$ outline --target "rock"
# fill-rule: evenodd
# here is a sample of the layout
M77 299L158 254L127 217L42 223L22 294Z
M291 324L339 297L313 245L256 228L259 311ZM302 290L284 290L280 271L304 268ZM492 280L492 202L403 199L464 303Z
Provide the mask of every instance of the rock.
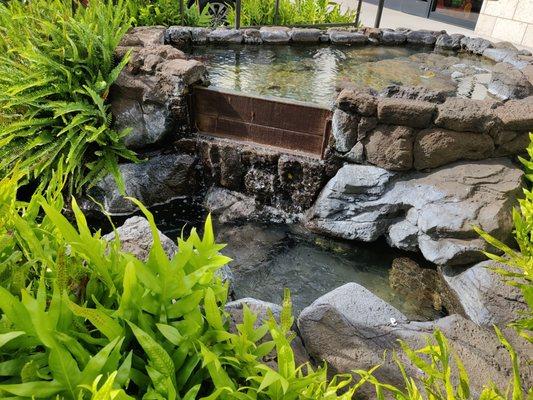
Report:
M238 192L234 192L221 188L213 187L207 193L205 199L205 206L213 215L217 216L220 223L235 223L247 221L265 222L272 223L290 223L298 221L299 215L290 214L271 206L261 205L253 198Z
M378 43L381 39L382 35L382 30L378 28L367 27L365 28L364 29L364 34L370 39L374 39L378 41Z
M339 109L336 109L333 114L331 131L333 136L335 139L335 149L340 152L344 153L350 150L355 144L358 138L358 124L359 122L356 116L347 113Z
M521 70L528 66L528 62L519 58L519 51L515 49L501 48L488 48L483 52L483 56L496 62L504 62L510 64L514 67Z
M529 132L523 132L506 131L498 133L498 138L501 142L497 146L495 152L496 156L511 156L516 155L525 154L529 145L530 141L530 136Z
M345 30L332 29L328 30L331 43L346 44L357 44L362 45L368 43L368 38L363 33L357 32L353 32Z
M505 129L524 131L533 130L533 96L531 96L521 100L511 100L498 107L495 111L497 116L501 121Z
M274 194L276 189L277 183L276 177L274 174L264 170L255 168L251 168L246 174L244 178L245 187L247 194L255 196L258 200L263 200L271 198Z
M377 111L378 115L378 120L382 123L386 124L401 125L417 128L423 128L427 127L431 124L436 108L434 104L427 102L415 100L411 100L392 98L382 98L378 103Z
M511 210L521 192L523 172L506 159L495 159L482 161L457 163L428 173L415 172L403 175L395 174L379 167L364 165L344 165L324 187L313 207L306 215L306 226L313 231L348 240L374 241L384 235L392 246L411 249L418 248L426 259L438 265L463 265L480 261L484 258L480 251L488 249L488 244L474 231L473 226L477 226L504 241L509 240L512 231ZM397 229L408 234L389 234Z
M345 154L345 159L349 162L354 163L361 164L365 162L364 146L361 142L357 142L349 152Z
M236 326L243 323L243 310L245 305L258 317L254 324L256 329L268 322L271 313L278 322L280 321L282 309L279 305L251 298L243 298L226 304L225 309L230 315L230 326L229 331L233 333L237 332ZM309 356L299 336L296 336L291 343L297 366L310 362ZM271 365L277 364L274 350L273 352L264 358L263 360ZM273 338L268 334L258 343L263 343ZM296 332L296 325L294 329Z
M485 50L494 46L490 41L480 38L471 38L466 36L461 39L461 47L470 52L478 55L482 55Z
M494 96L502 100L513 99L521 99L526 97L533 93L533 86L522 72L510 64L506 63L498 63L493 68L491 79L488 86L488 92Z
M135 216L126 220L122 226L116 229L116 232L112 232L103 236L103 239L109 242L114 241L117 233L120 240L122 251L133 254L137 258L142 261L147 261L151 249L153 244L153 236L147 219L139 216ZM160 240L164 250L168 257L171 258L177 253L178 248L174 241L159 231Z
M219 43L243 43L243 35L241 31L236 29L222 28L217 28L210 32L207 37L210 42Z
M444 103L438 106L438 114L435 123L438 126L448 129L460 132L468 131L473 132L488 133L495 126L497 121L494 109L497 103L489 100L479 100L456 98L448 98Z
M166 137L188 129L189 122L187 101L184 95L189 85L205 80L206 74L205 66L199 61L179 59L184 56L182 52L170 46L158 45L140 49L132 58L131 62L120 74L110 90L111 111L114 118L114 128L120 130L131 128L131 133L123 139L127 147L131 149L143 149L151 145L162 142Z
M180 196L193 194L196 188L195 169L196 160L193 156L179 154L158 155L145 162L120 164L119 169L125 184L125 191L127 196L136 198L148 207L157 204L163 203ZM91 191L96 200L103 204L105 210L111 214L127 214L135 212L137 208L134 204L122 197L112 175L109 175L97 183Z
M441 275L436 269L430 268L422 268L418 263L411 259L406 257L394 258L389 274L389 283L391 288L397 293L403 296L405 303L425 304L423 305L431 304L436 311L445 311L450 314L455 313L465 314L460 302L455 294L447 285Z
M495 324L502 326L517 319L521 313L529 310L519 288L505 284L501 276L491 269L494 268L510 270L507 266L491 261L485 261L457 272L454 268L444 268L442 276L448 285L458 298L468 318L478 325L490 327Z
M197 44L203 44L207 43L209 34L212 30L209 28L195 27L189 27L189 28L191 35L192 43Z
M401 313L356 284L350 283L327 294L302 311L298 320L298 324L306 349L313 358L327 361L334 373L349 373L357 369L368 370L376 365L381 365L374 375L383 382L398 385L403 385L403 379L400 371L392 358L393 351L397 351L398 357L405 366L407 376L416 377L422 373L416 366L411 363L399 348L398 340L402 340L412 348L417 349L427 346L426 340L438 327L446 337L452 350L461 359L470 378L470 385L473 396L477 397L485 384L492 380L502 391L506 388L512 377L512 369L508 354L492 330L480 327L458 315L454 315L440 319L434 322L407 322ZM513 342L519 351L521 364L527 361L532 346L523 339L513 336ZM529 368L521 368L524 389L531 386L532 374ZM373 389L363 386L363 394L374 399ZM391 325L390 318L396 318L397 324Z
M291 40L294 42L319 42L322 32L320 29L310 28L293 28L290 33Z
M171 26L165 31L164 38L165 43L175 46L179 48L183 48L187 46L192 40L192 36L190 27L184 26Z
M347 89L343 89L337 98L336 102L336 106L343 111L360 114L366 116L372 116L376 114L377 108L377 98L370 92L365 90Z
M465 36L461 34L455 34L447 35L449 34L445 34L438 36L434 47L446 50L451 50L458 51L461 47L461 41Z
M411 170L413 163L413 143L414 135L412 129L402 126L379 125L376 129L366 136L363 142L367 161L380 167L393 171Z
M260 32L262 40L266 43L288 43L290 40L290 29L286 27L261 27Z
M428 89L428 88L420 86L408 86L390 85L380 92L380 96L394 98L409 99L414 100L427 101L433 103L443 103L447 97L454 96L455 91L441 90L437 91Z
M437 39L433 31L419 30L416 31L411 31L406 35L407 43L418 45L431 46L435 44Z
M238 190L242 189L244 170L242 164L241 156L238 150L232 146L221 146L218 148L220 171L220 178L219 182L221 186L233 190Z
M371 131L377 126L378 122L377 118L373 117L364 117L364 116L360 118L359 123L357 129L358 133L357 137L359 141L365 138L370 131Z
M163 44L165 35L165 28L160 26L154 26L150 27L137 27L130 29L126 35L125 34L120 44L122 46L134 46L147 47L155 45Z
M399 45L405 43L407 39L407 35L405 33L385 30L382 33L381 39L381 43L387 45Z
M414 167L419 170L438 167L460 160L480 160L490 157L494 151L494 144L492 139L489 134L479 133L459 132L435 128L430 128L419 132L414 142Z
M261 38L261 34L259 30L260 29L255 29L251 28L249 29L245 29L243 34L244 38L244 43L247 44L261 44L263 43L263 39Z

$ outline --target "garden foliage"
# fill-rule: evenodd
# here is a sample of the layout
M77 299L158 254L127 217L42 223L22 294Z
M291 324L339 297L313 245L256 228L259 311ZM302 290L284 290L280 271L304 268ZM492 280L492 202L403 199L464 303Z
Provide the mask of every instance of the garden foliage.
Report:
M180 11L180 5L178 0L156 0L152 1L146 0L132 0L128 2L129 11L134 20L135 25L142 26L162 25L165 26L178 25L198 27L206 27L212 25L212 20L208 7L201 8L197 0L189 4L188 0L183 0L183 16Z
M134 154L125 148L122 140L127 131L117 132L111 128L111 116L106 101L109 89L128 60L127 56L117 65L114 58L114 50L130 25L126 4L123 0L92 0L90 7L72 7L76 3L69 0L33 0L28 2L11 1L0 5L0 174L5 176L15 165L25 172L28 180L36 180L42 190L48 186L54 171L61 170L67 178L68 189L72 192L79 190L85 184L94 182L108 171L114 172L118 179L117 160L123 158L135 160Z
M351 23L355 21L356 13L350 10L341 11L340 4L327 0L279 0L279 13L276 21L275 18L275 0L242 0L241 22L241 26L281 25L302 25L329 23ZM235 9L229 11L228 19L228 23L233 26L235 22Z

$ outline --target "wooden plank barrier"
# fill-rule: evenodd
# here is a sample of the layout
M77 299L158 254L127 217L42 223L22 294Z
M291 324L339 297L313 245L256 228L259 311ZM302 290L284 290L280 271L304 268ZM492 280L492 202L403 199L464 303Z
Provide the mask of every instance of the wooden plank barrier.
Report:
M277 147L283 149L305 153L317 157L323 157L331 129L331 110L321 106L313 104L277 98L248 95L238 92L210 87L209 88L197 86L193 91L191 108L194 122L198 131L202 134L239 140Z

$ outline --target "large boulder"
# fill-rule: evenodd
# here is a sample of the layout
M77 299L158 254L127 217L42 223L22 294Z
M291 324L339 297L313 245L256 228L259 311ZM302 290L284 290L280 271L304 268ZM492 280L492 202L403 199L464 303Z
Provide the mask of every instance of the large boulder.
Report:
M495 268L509 270L507 266L491 261L485 261L458 272L453 268L444 268L442 275L447 284L456 295L464 310L466 316L478 325L490 327L494 324L504 325L517 319L520 313L527 311L528 307L519 289L505 283L500 275L494 271Z
M378 167L366 165L344 165L325 186L313 207L306 216L306 225L314 231L350 240L373 241L384 235L392 246L408 250L419 248L426 259L439 265L460 265L480 261L484 258L480 251L488 248L486 243L480 238L472 227L477 226L503 240L509 239L512 228L510 211L521 192L523 171L506 159L495 159L483 161L458 163L426 173L397 174Z
M436 128L431 128L420 131L414 141L414 147L413 151L414 159L414 167L419 170L434 168L451 163L458 160L480 160L490 157L494 151L494 143L492 138L489 134L483 133L460 132Z
M494 110L497 104L493 101L479 100L456 98L448 98L444 103L438 106L438 115L434 124L444 128L460 132L468 131L472 132L487 133L495 126L497 119Z
M187 131L189 121L186 95L189 85L206 80L206 68L201 62L194 60L187 60L185 54L171 46L152 42L142 36L138 41L142 46L126 47L128 46L118 46L123 49L131 48L134 50L130 62L121 72L110 91L110 101L111 109L114 119L114 128L118 130L131 129L130 133L124 139L125 143L128 148L139 150L161 142L168 136L181 132ZM136 36L131 36L123 44L131 43Z
M384 98L379 101L377 111L378 115L378 119L381 123L407 126L415 128L424 128L429 126L432 121L436 109L435 105L429 102L414 100L395 98Z
M122 251L133 254L137 258L142 261L146 261L148 257L153 244L153 237L148 220L145 217L135 216L126 220L123 225L112 232L102 237L109 242L115 241L117 234L121 244ZM177 253L178 248L175 242L158 230L160 240L164 250L169 258L173 257Z
M196 173L195 169L196 159L192 156L181 154L158 155L145 162L120 164L119 170L125 185L126 196L138 199L146 206L150 206L167 202L177 197L194 194L196 187ZM111 214L129 214L134 212L138 209L134 204L121 195L113 176L110 174L91 189L92 196L103 205L105 210Z
M505 129L524 131L529 131L533 130L533 96L531 96L521 100L511 100L506 102L495 110L496 114L501 121Z
M437 329L441 330L447 338L453 351L460 357L470 377L471 389L474 395L479 394L483 385L491 380L504 391L512 377L512 370L509 356L492 330L478 326L456 314L433 322L408 322L400 312L357 284L349 283L323 296L301 312L298 321L298 327L307 350L312 357L318 360L326 360L334 372L348 373L358 369L367 370L379 364L382 366L374 373L380 380L397 385L403 384L402 375L392 358L392 351L397 350L399 359L404 363L408 375L415 377L421 375L421 371L407 359L399 349L398 339L414 348L421 348L425 346L427 337ZM531 344L513 335L513 344L521 356L520 361L525 364L532 348ZM522 368L523 388L531 387L532 374L529 368ZM364 386L361 394L371 398L375 398L370 388Z

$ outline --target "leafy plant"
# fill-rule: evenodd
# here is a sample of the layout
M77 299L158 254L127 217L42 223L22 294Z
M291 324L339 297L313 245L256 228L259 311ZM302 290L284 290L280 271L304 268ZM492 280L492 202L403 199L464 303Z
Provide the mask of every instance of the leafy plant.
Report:
M204 27L212 25L212 18L207 7L201 8L199 4L198 0L189 5L187 1L184 0L183 11L181 15L179 1L173 0L157 0L153 1L141 0L130 0L128 4L129 11L133 18L136 25L141 26L162 25L167 26L179 24L179 25Z
M117 162L119 158L135 160L135 155L124 147L122 139L128 131L118 132L110 128L111 116L106 101L109 89L128 60L127 56L116 66L114 58L115 48L130 25L124 0L94 0L86 7L79 6L73 9L71 0L33 0L28 2L11 1L0 5L0 174L6 175L17 163L20 170L26 173L28 180L36 179L42 191L51 181L54 171L61 171L67 178L67 187L72 193L111 170L119 180Z
M340 4L327 0L279 0L279 11L276 20L275 11L275 0L242 0L241 5L241 26L280 25L302 25L328 23L350 23L355 21L355 12L350 10L342 11ZM228 14L228 23L232 26L235 22L235 9L231 8Z
M533 342L533 192L529 189L524 189L524 198L518 200L519 205L518 209L513 209L514 237L519 247L519 251L514 249L479 229L477 229L478 233L490 244L501 251L504 255L500 255L486 252L486 255L491 259L511 267L509 269L497 268L494 270L503 276L506 282L510 285L518 287L521 291L525 300L528 305L528 313L521 315L518 321L514 325L522 334L529 341ZM526 177L530 182L533 181L533 134L530 134L530 143L527 149L529 160L521 158L521 161L525 167Z

